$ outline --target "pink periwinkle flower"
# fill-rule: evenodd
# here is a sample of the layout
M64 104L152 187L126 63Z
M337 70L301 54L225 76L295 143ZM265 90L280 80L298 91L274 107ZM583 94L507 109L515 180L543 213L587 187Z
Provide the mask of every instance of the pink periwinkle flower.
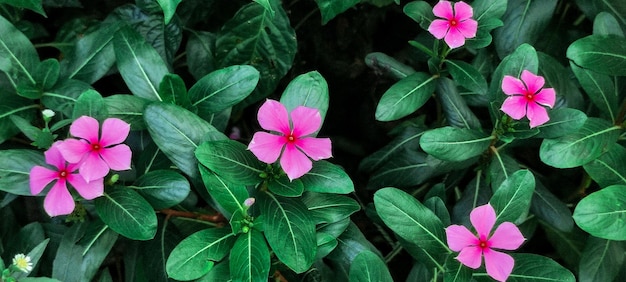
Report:
M312 159L316 161L332 157L331 148L331 142L329 138L317 138L309 136L321 128L321 115L317 109L302 106L298 106L289 113L284 105L277 101L268 99L260 108L258 112L258 121L262 128L276 133L259 132L255 133L248 147L259 160L269 164L276 162L279 157L281 166L290 180L297 179L312 169Z
M442 19L434 19L427 30L436 38L443 39L450 48L456 48L465 44L465 39L475 37L476 35L478 24L476 20L472 19L473 13L472 7L466 3L461 1L454 4L454 10L450 1L439 1L433 8L434 15Z
M456 252L460 252L456 258L463 264L473 269L480 267L484 256L486 270L488 275L494 279L500 281L505 281L511 273L514 265L514 260L510 255L493 250L495 249L514 250L520 247L525 240L517 226L510 222L504 222L497 227L493 234L491 233L496 221L496 216L495 211L489 203L475 208L470 214L470 220L478 235L475 235L464 226L460 225L452 225L446 228L447 243L450 249Z
M104 190L103 178L94 179L90 182L86 182L82 176L78 173L78 168L77 164L68 164L61 154L58 147L62 141L55 142L44 154L47 164L51 165L54 169L41 166L34 166L30 172L30 190L33 195L39 194L50 183L56 181L46 196L44 202L44 209L51 217L69 214L74 210L75 204L73 198L67 188L67 182L84 198L90 200L102 195Z
M518 120L525 116L529 119L531 128L541 125L547 122L549 118L547 111L543 106L552 108L555 103L555 92L553 88L543 88L545 81L543 77L535 75L529 71L523 70L520 80L512 76L504 76L501 87L504 93L509 96L501 106L501 110L512 118Z
M110 169L115 170L127 170L131 168L131 150L127 145L121 144L128 136L130 129L130 125L122 120L115 118L109 118L103 121L101 133L99 123L95 118L87 116L82 116L74 121L70 127L70 134L81 139L66 139L63 143L59 145L59 150L65 159L71 163L78 163L80 172L87 182L97 179L102 178L107 175Z

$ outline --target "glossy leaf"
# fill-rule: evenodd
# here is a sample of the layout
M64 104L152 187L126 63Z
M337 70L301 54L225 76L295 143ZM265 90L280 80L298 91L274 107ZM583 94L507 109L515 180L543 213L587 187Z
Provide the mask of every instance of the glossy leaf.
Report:
M316 247L315 224L305 205L298 198L288 198L278 197L268 193L262 193L257 198L260 211L265 220L264 225L265 228L264 233L268 242L278 259L291 269L297 273L302 273L309 269L313 263L316 255Z
M176 9L178 5L183 0L157 0L160 6L163 11L164 17L164 23L167 24L170 22L175 13Z
M187 89L184 82L182 78L176 74L166 74L161 81L159 85L158 92L162 98L163 102L170 103L189 109L191 109L191 102L189 97L187 94Z
M202 78L189 89L189 97L193 106L197 107L200 113L206 114L219 112L238 103L247 97L255 88L259 80L259 72L254 68L250 66L240 65L235 65L211 72Z
M235 236L231 233L229 228L209 228L194 233L186 238L178 244L168 257L166 265L167 274L172 278L185 281L196 279L201 277L209 272L213 266L215 262L220 261L227 256L232 247L235 242Z
M311 192L307 192L302 197L302 201L307 207L311 214L318 224L321 223L333 223L349 217L352 214L360 210L360 205L353 199L345 196Z
M59 61L55 59L47 59L38 64L38 65L33 73L33 77L36 82L38 87L43 91L52 88L58 80L60 71Z
M382 165L397 156L402 156L407 151L419 150L419 139L423 134L426 127L423 118L419 118L415 120L408 121L394 129L397 135L395 138L382 148L363 159L359 165L359 170L369 173L377 169Z
M393 280L391 275L384 261L375 253L368 251L363 251L356 256L350 267L349 278L349 282L392 282Z
M30 171L35 165L44 166L44 157L42 153L38 151L22 149L14 149L10 150L0 150L0 190L18 195L31 195L30 188L30 179L29 177Z
M231 275L230 279L234 281L264 281L268 280L270 268L270 253L262 233L253 229L248 232L238 236L230 252L229 263L230 265Z
M626 240L626 185L612 185L595 192L584 198L577 205L573 216L576 223L579 227L594 236L610 240Z
M486 151L494 137L475 130L460 128L444 127L427 131L422 136L420 140L420 145L425 152L441 160L454 161L463 161L479 155Z
M231 140L221 140L217 141L211 141L202 143L195 151L195 155L200 163L208 168L227 181L235 184L246 185L253 185L261 182L261 178L260 174L263 173L264 165L241 143Z
M207 122L196 115L184 109L174 105L162 103L153 103L145 107L144 114L144 120L149 133L154 141L168 158L182 171L193 178L198 176L197 161L195 157L194 152L201 142L206 140L208 133L214 139L226 139L226 137Z
M334 18L338 15L359 3L361 0L344 0L340 1L328 0L316 0L316 2L322 15L322 24L324 25Z
M594 19L593 30L593 35L614 35L624 37L624 33L620 27L619 23L615 17L611 14L607 12L599 12Z
M527 170L518 170L507 178L494 193L490 201L490 203L496 211L496 223L509 222L519 222L524 219L528 213L530 207L530 203L535 189L535 179L532 173Z
M579 110L567 108L558 108L549 111L550 120L544 124L537 127L541 132L534 137L552 139L561 137L576 131L584 125L587 119L587 116Z
M562 232L570 232L574 226L574 222L572 218L572 213L569 207L556 196L549 191L543 184L537 181L531 202L530 211L536 216L554 228Z
M390 186L402 188L406 188L420 184L436 174L435 168L427 162L427 155L422 152L414 150L402 151L402 154L395 157L382 164L377 170L373 172L368 184L368 188L375 189Z
M150 100L163 101L158 92L158 87L162 79L169 71L165 63L153 47L147 43L141 35L129 27L123 27L115 33L113 41L115 54L117 61L117 66L126 84L132 93L136 96Z
M416 72L412 67L407 65L400 62L396 59L384 53L378 52L374 52L368 54L365 58L365 62L368 67L374 70L375 73L384 75L393 79L398 80L402 79ZM409 6L412 2L404 6Z
M480 129L481 125L478 119L468 106L465 101L461 96L455 84L458 79L453 80L446 78L442 78L438 80L436 90L437 96L441 102L441 106L445 116L449 125L459 128L476 129ZM486 91L487 86L485 82L484 86ZM481 74L477 73L475 74L479 75Z
M580 282L593 281L614 281L620 270L622 270L625 257L626 248L624 242L601 239L590 236L587 241L586 247L583 251L580 262L578 276Z
M576 282L574 275L570 271L551 259L540 255L519 253L514 253L510 254L514 259L515 262L513 270L507 281L543 281L566 282ZM477 278L477 273L482 278L478 281L492 281L491 278L487 278L487 274L483 272L474 271L474 278Z
M142 130L146 128L146 126L143 118L144 110L149 101L145 99L132 95L118 94L105 97L104 100L109 116L121 119L130 124L132 130Z
M252 0L257 3L263 7L270 13L270 17L274 18L275 12L270 2L272 0Z
M626 185L626 149L622 146L617 144L613 144L608 147L608 151L599 157L583 166L585 170L593 180L597 182L600 187L606 187L612 185Z
M626 75L626 38L613 35L591 35L577 40L571 44L567 50L567 58L573 61L573 63L583 68L589 69L602 74L611 75L618 75L622 76Z
M299 179L290 180L285 174L281 174L278 178L272 179L267 180L267 186L269 191L276 195L287 197L297 197L301 196L304 191L304 187L302 181Z
M302 183L306 191L323 193L346 194L354 191L354 184L346 172L339 166L323 160L313 163L312 169L306 174L299 179Z
M155 236L157 229L157 220L156 215L149 203L134 190L121 187L114 187L107 190L104 195L98 198L94 201L96 209L100 217L111 229L124 236L130 239L137 240L147 240L151 239Z
M205 186L208 192L219 205L231 214L234 214L237 210L244 211L243 203L249 196L248 192L246 189L245 185L231 183L209 170L204 166L200 166L200 172Z
M192 31L186 45L187 63L189 71L196 80L198 80L215 69L215 61L214 54L216 51L215 40L216 42L216 35L212 33L201 31Z
M70 79L68 80L63 80L59 82L51 89L44 92L41 101L46 107L55 111L56 112L61 113L68 117L72 116L74 106L78 97L83 93L91 88L90 84L77 80Z
M475 67L470 64L463 61L453 60L447 60L446 64L455 82L459 85L480 95L486 95L488 86L486 80L482 75Z
M558 109L562 105L572 109L585 110L587 105L579 88L574 79L569 75L562 75L565 73L569 73L571 71L555 58L542 52L537 52L537 56L539 61L538 75L543 76L545 80L544 88L552 88L555 90L557 97L557 101L555 104L554 109ZM552 110L548 113L551 114Z
M435 81L436 77L420 72L411 75L397 82L388 89L382 96L376 109L375 118L380 121L390 121L399 119L408 115L414 112L426 103L426 102L432 95L435 89L436 85Z
M540 157L543 162L557 168L571 168L583 165L595 159L608 150L609 146L617 141L619 134L619 128L610 124L607 121L595 118L588 118L582 127L577 131L556 139L545 139L542 144L540 150Z
M94 118L100 121L104 121L105 118L108 117L108 111L105 104L104 100L100 94L96 91L91 89L84 92L77 98L73 109L72 118L76 119L82 116L89 116Z
M403 11L406 15L418 23L423 29L427 30L434 17L432 10L432 6L425 1L411 1L404 6Z
M35 83L31 73L34 71L39 61L39 57L37 52L28 38L3 17L0 15L0 58L9 58L6 66L5 63L0 63L0 70L10 73L14 73L18 74L26 81L34 85Z
M190 194L190 185L188 180L180 174L170 170L156 170L146 173L137 179L130 188L134 189L150 203L154 209L158 210L171 207L180 203Z
M42 0L0 0L0 4L6 4L10 5L14 7L23 8L31 10L45 17L47 17L42 5Z
M322 75L318 71L313 71L298 76L289 83L281 96L280 101L287 109L290 112L298 106L303 106L316 109L320 112L322 122L324 121L329 105L329 95L328 84Z
M580 67L571 62L570 65L573 72L582 87L583 88L593 104L599 109L602 117L608 117L611 121L615 122L615 119L618 112L619 101L619 92L615 90L615 85L610 76L586 69Z

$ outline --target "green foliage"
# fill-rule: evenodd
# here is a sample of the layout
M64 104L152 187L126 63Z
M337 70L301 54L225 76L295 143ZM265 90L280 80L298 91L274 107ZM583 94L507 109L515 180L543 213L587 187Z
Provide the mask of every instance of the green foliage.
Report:
M431 97L435 89L436 77L424 73L418 72L404 78L395 84L384 93L376 109L376 119L380 121L392 121L407 116L415 111L425 104L427 100Z
M624 194L626 193L625 185L612 185L595 192L581 200L574 212L573 217L579 227L596 237L612 240L625 240L626 236L626 232L624 226L626 222L624 218L626 214L625 210L626 206Z

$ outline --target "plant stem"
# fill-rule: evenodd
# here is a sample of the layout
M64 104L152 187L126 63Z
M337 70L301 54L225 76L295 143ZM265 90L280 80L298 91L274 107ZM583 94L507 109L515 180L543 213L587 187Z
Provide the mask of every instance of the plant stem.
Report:
M223 225L228 221L221 213L217 213L213 215L202 214L191 212L174 210L172 209L164 209L159 211L159 212L168 216L169 217L176 216L174 217L179 217L195 219L208 222L215 223L219 226Z

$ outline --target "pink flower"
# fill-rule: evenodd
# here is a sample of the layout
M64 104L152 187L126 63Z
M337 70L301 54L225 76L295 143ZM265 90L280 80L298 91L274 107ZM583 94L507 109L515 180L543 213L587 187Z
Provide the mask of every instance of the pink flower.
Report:
M441 39L445 37L445 41L450 48L456 48L465 44L465 38L472 38L476 36L477 28L478 24L476 20L472 19L473 13L472 7L466 3L461 1L454 4L454 10L453 10L451 1L439 1L433 8L434 15L442 19L434 19L427 30L436 38Z
M319 160L332 157L331 148L331 142L329 138L316 138L308 136L319 130L321 123L321 115L317 109L299 106L289 114L284 105L277 101L268 99L260 108L258 112L258 120L263 129L276 132L277 134L262 132L255 133L248 147L259 160L269 164L274 163L280 157L281 166L291 180L298 178L310 171L312 167L312 163L310 159Z
M104 190L103 178L94 179L90 182L86 182L81 175L76 172L78 168L76 164L68 164L62 156L58 148L61 141L54 143L44 154L47 163L55 168L51 169L41 166L34 166L30 172L30 190L33 195L37 195L51 182L56 181L46 196L44 202L44 208L51 217L69 214L74 210L75 204L73 198L69 192L67 187L67 183L71 184L78 193L84 198L90 200L102 195Z
M504 222L498 226L491 236L489 236L492 229L496 221L496 215L494 209L489 203L475 208L470 214L470 220L479 235L477 236L470 232L465 226L459 225L452 225L446 228L446 233L448 245L452 251L460 252L456 259L466 266L475 269L481 266L482 261L481 257L484 256L486 270L489 276L499 281L505 281L511 273L514 265L514 260L510 255L493 250L492 248L508 250L515 250L523 243L525 239L517 227L517 226L510 222Z
M555 92L553 88L548 88L542 89L545 82L544 78L536 75L524 69L521 76L521 80L511 76L504 76L502 83L502 89L505 94L509 96L501 106L501 110L514 119L519 120L526 115L530 121L530 127L532 128L546 123L549 119L547 111L543 106L553 107L555 102Z
M102 178L107 175L110 169L117 170L125 170L130 169L131 159L131 150L127 145L121 144L128 136L130 129L130 125L122 120L115 118L108 118L103 122L101 134L98 120L91 117L83 116L73 122L70 128L70 133L75 136L82 139L68 139L59 145L59 150L65 159L71 163L78 163L80 172L87 182L96 179Z

